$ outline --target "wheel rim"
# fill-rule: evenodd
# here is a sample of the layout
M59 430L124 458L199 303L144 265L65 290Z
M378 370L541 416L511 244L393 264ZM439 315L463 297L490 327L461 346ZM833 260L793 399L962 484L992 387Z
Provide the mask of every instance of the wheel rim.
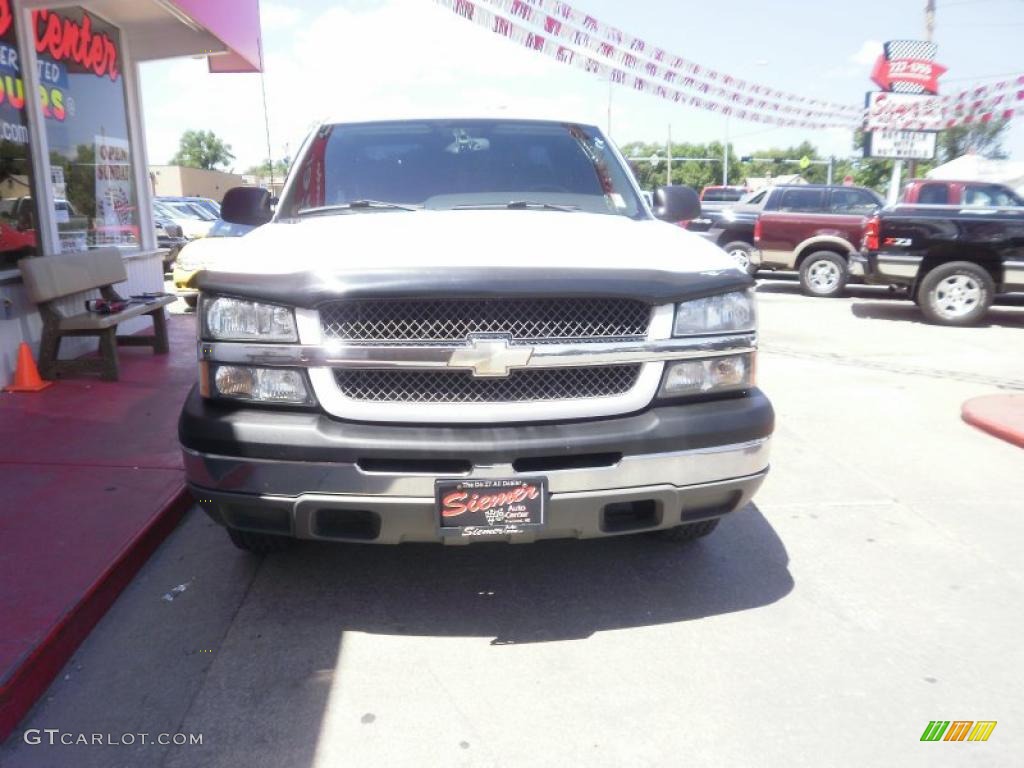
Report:
M729 254L743 270L749 268L749 253L743 249L734 249L728 252Z
M832 291L838 286L841 275L839 268L831 261L825 260L820 260L812 263L807 271L807 280L808 284L813 291L817 293L827 293Z
M954 274L940 281L933 292L933 305L936 311L944 317L952 319L964 317L974 310L981 302L983 291L979 282L971 276L966 274Z

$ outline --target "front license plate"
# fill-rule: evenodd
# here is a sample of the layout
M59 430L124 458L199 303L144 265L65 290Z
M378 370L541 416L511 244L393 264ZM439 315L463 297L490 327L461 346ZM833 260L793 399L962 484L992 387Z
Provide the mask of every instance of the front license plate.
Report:
M468 480L436 480L435 492L440 528L443 534L483 538L518 533L532 527L542 526L545 521L546 477L508 479L492 478Z

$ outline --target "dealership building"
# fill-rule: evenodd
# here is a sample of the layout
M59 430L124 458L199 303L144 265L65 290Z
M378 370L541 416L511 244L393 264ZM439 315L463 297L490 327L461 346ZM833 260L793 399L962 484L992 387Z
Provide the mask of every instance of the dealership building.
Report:
M48 0L0 0L0 387L12 379L19 345L24 340L37 350L42 326L39 312L26 293L17 264L23 257L68 255L98 248L117 248L127 268L127 284L118 288L123 296L163 290L162 258L156 244L151 202L153 186L147 162L138 69L140 62L186 56L206 56L212 73L260 72L262 64L258 0ZM95 340L71 338L62 349L62 356L81 354L95 346ZM122 325L125 332L146 326L146 317ZM82 311L80 297L65 309L71 314Z

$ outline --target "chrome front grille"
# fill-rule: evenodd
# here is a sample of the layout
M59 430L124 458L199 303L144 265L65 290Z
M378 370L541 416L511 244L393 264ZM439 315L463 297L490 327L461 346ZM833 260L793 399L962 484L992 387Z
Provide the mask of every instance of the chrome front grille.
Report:
M502 378L477 378L469 370L395 370L338 368L334 369L335 380L341 392L350 399L374 402L411 403L489 403L534 402L573 399L610 397L627 393L635 385L641 369L639 364L587 367L519 369Z
M637 300L609 298L518 298L514 299L361 300L332 303L320 306L321 327L325 339L344 341L348 343L407 344L464 343L471 334L498 334L510 336L512 344L541 344L545 343L631 341L646 338L651 312L649 306Z

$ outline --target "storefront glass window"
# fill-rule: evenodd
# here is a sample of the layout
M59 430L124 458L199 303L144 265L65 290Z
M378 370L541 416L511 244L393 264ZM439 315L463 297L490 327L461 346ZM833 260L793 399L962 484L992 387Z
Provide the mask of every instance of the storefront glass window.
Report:
M36 209L33 195L31 162L24 93L10 0L0 0L0 270L13 268L18 259L35 254L37 249L36 222Z
M111 246L135 250L140 244L138 204L132 169L120 37L116 28L78 7L53 11L40 10L33 13L40 82L40 94L50 153L56 219L62 253Z

